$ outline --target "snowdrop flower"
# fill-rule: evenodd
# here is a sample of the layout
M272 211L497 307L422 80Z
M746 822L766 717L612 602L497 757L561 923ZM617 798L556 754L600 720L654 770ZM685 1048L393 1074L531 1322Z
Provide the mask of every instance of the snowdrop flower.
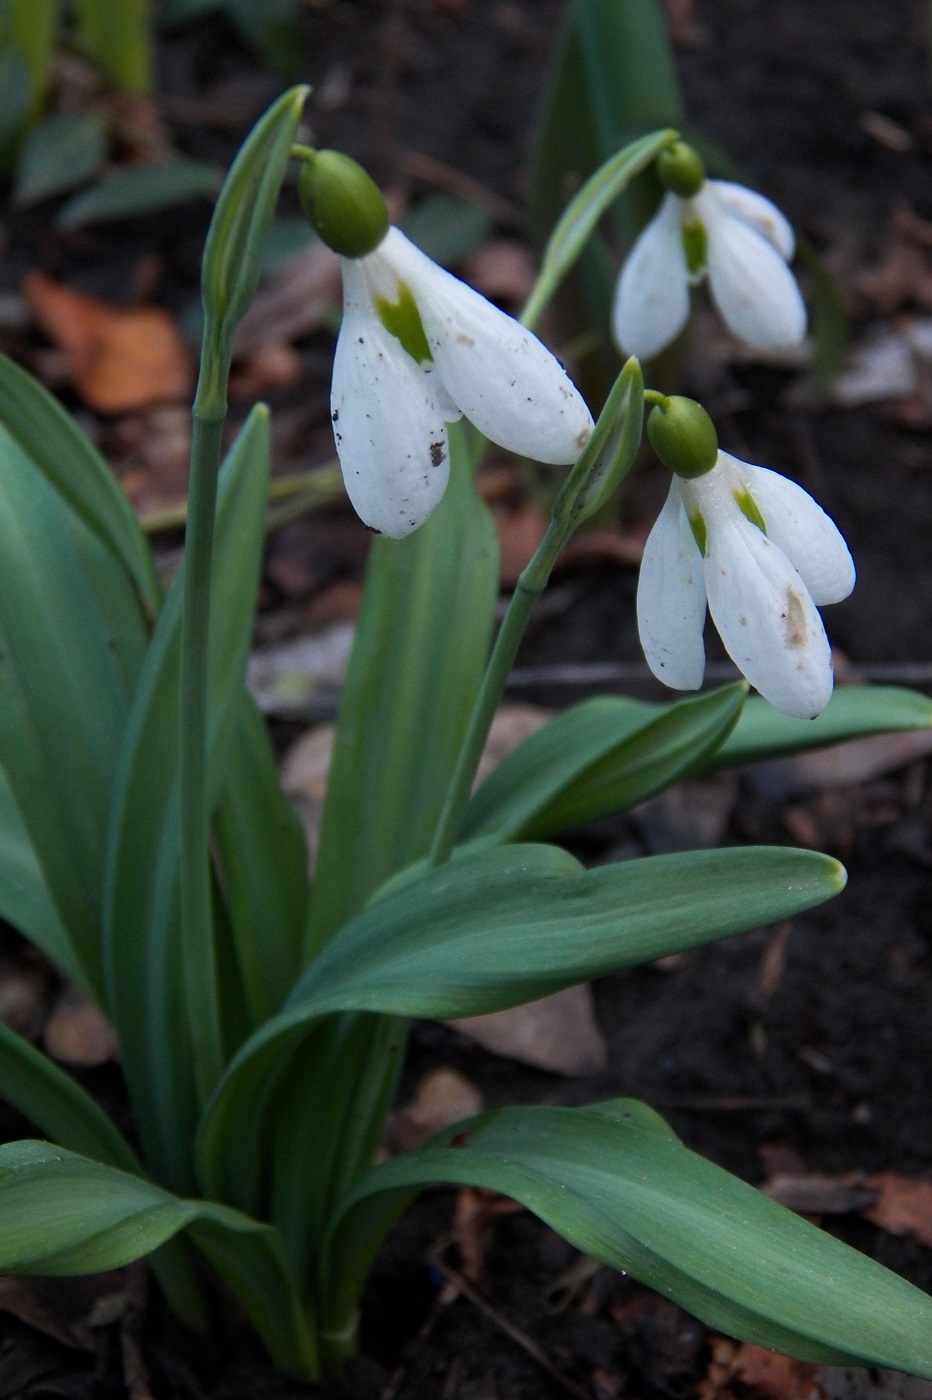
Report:
M678 141L657 159L658 174L668 190L655 217L642 232L623 267L617 287L612 314L613 334L624 351L649 359L673 341L687 322L690 304L689 287L707 278L712 300L731 332L758 349L779 349L799 344L805 333L807 312L789 265L794 253L794 233L782 213L767 198L733 182L705 179L703 164L693 149Z
M552 353L529 331L423 254L397 228L390 228L378 190L356 163L334 152L320 152L303 168L299 186L305 209L321 236L341 254L344 312L334 360L331 394L331 417L347 494L361 518L376 531L400 539L426 521L444 493L449 473L447 423L465 416L495 444L551 465L573 463L592 432L593 421L585 403Z
M668 498L647 540L638 584L637 615L641 642L653 674L675 689L690 690L700 687L705 665L703 630L707 605L727 651L749 682L780 711L798 718L814 718L830 700L833 684L831 651L816 607L843 600L853 588L856 573L848 548L833 522L802 488L778 474L718 451L710 421L711 443L691 461L680 461L690 474L674 476ZM676 471L664 420L674 418L681 404L705 413L689 400L669 399L649 416L648 432L660 456ZM695 475L701 457L713 465Z

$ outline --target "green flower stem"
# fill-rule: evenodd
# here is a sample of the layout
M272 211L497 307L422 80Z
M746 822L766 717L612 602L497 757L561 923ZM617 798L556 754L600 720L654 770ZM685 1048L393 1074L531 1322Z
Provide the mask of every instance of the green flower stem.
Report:
M225 372L219 373L215 356L207 353L195 401L184 566L184 588L181 640L179 767L180 808L180 894L184 996L197 1088L205 1101L221 1074L224 1062L213 927L208 842L209 820L207 785L207 702L208 640L212 552L222 430L225 416Z
M546 585L555 562L572 529L570 522L551 520L543 541L519 578L498 634L472 713L426 863L430 868L447 861L452 852L488 734L533 607Z

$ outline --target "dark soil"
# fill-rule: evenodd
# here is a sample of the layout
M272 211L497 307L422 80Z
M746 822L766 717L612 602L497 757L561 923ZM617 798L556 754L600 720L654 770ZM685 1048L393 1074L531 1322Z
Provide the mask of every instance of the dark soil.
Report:
M450 1064L476 1083L489 1105L528 1101L572 1104L622 1094L640 1097L664 1113L689 1145L754 1183L783 1170L932 1176L932 922L930 797L924 761L897 775L831 791L778 791L761 771L741 774L728 800L723 841L805 841L844 858L851 880L843 896L783 931L764 930L602 983L596 989L598 1020L609 1047L609 1068L594 1077L567 1079L498 1059L433 1023L414 1027L402 1097L433 1067ZM595 1398L695 1396L707 1375L716 1340L679 1310L605 1269L573 1282L574 1251L526 1213L503 1214L490 1223L477 1297L449 1282L462 1263L454 1244L443 1250L455 1193L427 1192L382 1253L366 1297L362 1358L339 1387L309 1389L275 1374L237 1331L221 1354L205 1356L152 1301L144 1308L136 1273L108 1289L123 1289L122 1322L101 1325L82 1349L4 1314L0 1320L0 1398L56 1396L174 1396L220 1400L315 1395L353 1400L557 1400L569 1392ZM692 122L725 148L751 184L771 194L839 276L858 329L882 314L852 291L858 273L884 261L897 206L932 221L932 106L919 0L698 0L678 13L678 65ZM404 177L406 152L431 156L519 206L530 122L563 6L555 0L474 0L371 4L321 0L307 8L308 74L323 94L346 87L346 99L309 108L315 142L345 147L390 179ZM932 663L932 464L928 422L874 408L832 409L787 398L798 375L753 365L706 363L698 356L689 371L731 451L787 472L813 491L842 527L859 565L857 592L828 616L831 636L854 670ZM36 260L73 284L116 300L131 298L144 254L158 257L157 293L179 313L192 299L207 209L61 240L44 231L40 214L12 217L3 285L11 288ZM180 146L195 156L223 160L277 84L216 19L165 42L162 85L170 98L237 92L244 111L238 130L172 122ZM520 664L639 662L633 615L635 573L603 565L575 575L571 603L532 628ZM930 1291L932 1250L877 1229L851 1209L822 1223ZM580 834L578 849L590 859L621 858L674 843L646 813ZM302 348L306 377L282 406L292 414L299 394L317 406L301 420L307 442L327 456L325 403L329 339L321 334ZM358 570L363 538L338 512L336 562L317 571L316 586ZM37 1284L55 1317L87 1316L88 1283ZM637 525L655 512L665 483L648 468L626 500L626 521ZM892 150L865 129L864 113L881 114L907 135L906 149ZM111 1104L119 1103L116 1071L96 1071L87 1082ZM522 692L550 704L581 698L582 688ZM907 288L888 315L927 309ZM4 1136L27 1131L14 1114L4 1113ZM321 526L295 526L320 552Z

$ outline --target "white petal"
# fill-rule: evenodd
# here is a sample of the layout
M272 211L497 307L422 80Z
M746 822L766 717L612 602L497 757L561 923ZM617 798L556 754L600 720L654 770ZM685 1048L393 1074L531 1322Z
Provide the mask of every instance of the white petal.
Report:
M666 502L646 542L637 588L637 616L640 641L651 670L656 677L674 689L696 690L702 683L705 661L703 638L706 603L701 554L694 540L685 512L678 482L674 480Z
M710 203L704 220L708 237L707 264L711 296L731 332L758 348L775 349L798 344L805 334L806 324L805 306L794 277L776 248L751 225L721 206Z
M591 433L594 424L586 404L556 358L531 332L421 253L396 229L391 229L379 250L413 292L436 370L454 404L486 436L504 448L544 463L561 464L574 461Z
M623 267L616 290L612 312L612 330L617 344L624 353L649 359L673 341L685 325L689 314L689 288L685 256L680 235L680 200L668 193L655 217L640 234Z
M444 414L423 371L381 323L369 299L363 273L357 261L343 260L344 314L334 358L331 397L331 414L335 439L347 493L356 511L368 526L395 539L407 535L425 521L441 499L449 477L449 456Z
M831 696L833 681L830 649L818 612L799 575L782 551L740 512L733 500L734 509L723 510L708 522L708 545L704 563L709 609L726 649L749 682L778 709L793 717L812 718L822 711Z
M844 539L833 521L803 488L778 473L729 458L757 505L764 520L768 537L784 553L800 574L814 602L820 606L841 601L851 593L856 577L854 563Z
M792 261L795 249L795 239L792 227L780 210L767 198L739 184L727 181L709 180L704 188L711 193L713 198L725 205L730 211L758 230L777 250L785 261Z

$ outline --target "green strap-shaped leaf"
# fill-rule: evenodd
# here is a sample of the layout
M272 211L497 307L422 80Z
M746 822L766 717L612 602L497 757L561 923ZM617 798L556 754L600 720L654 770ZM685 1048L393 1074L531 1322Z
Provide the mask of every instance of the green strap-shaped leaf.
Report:
M306 840L302 824L282 790L264 722L251 697L244 695L239 707L214 828L223 875L227 909L246 1002L254 1028L278 1010L296 980L300 967L309 896Z
M68 200L58 213L55 222L59 228L69 230L95 223L140 217L197 199L215 197L223 183L224 171L220 166L179 157L167 164L129 167Z
M83 114L63 113L46 117L32 129L25 141L18 160L14 188L14 204L27 206L73 189L94 175L106 159L108 146L106 125L100 113L92 111Z
M748 687L740 683L666 707L612 697L600 697L581 703L549 722L515 749L484 782L469 803L461 835L462 841L541 839L588 821L624 810L666 788L718 750L741 713Z
M213 1261L249 1313L274 1359L294 1372L314 1378L317 1371L316 1344L287 1265L279 1234L272 1228L214 1203L179 1199L146 1180L46 1143L29 1140L0 1146L0 1272L63 1275L91 1273L117 1268L153 1252L185 1228Z
M86 979L51 895L43 870L4 772L0 768L0 915L41 950L67 975L81 983Z
M180 999L178 925L178 806L177 767L181 589L183 574L180 570L159 619L135 696L115 784L107 856L107 881L104 929L109 1005L121 1039L123 1063L147 1160L158 1175L178 1189L187 1189L192 1177L190 1154L196 1106ZM222 788L228 740L240 707L263 540L269 440L268 411L260 407L252 412L229 454L221 475L213 567L208 688L210 724L210 781L215 800Z
M714 768L789 754L869 735L930 727L932 723L932 701L920 693L895 687L877 686L847 686L836 689L826 709L814 720L793 719L776 710L769 702L759 697L749 699L735 727L718 750L703 766Z
M109 1165L137 1173L142 1170L135 1154L112 1120L94 1099L69 1075L0 1021L0 1095L52 1139L69 1149L84 1154Z
M150 0L74 0L81 47L109 85L121 92L147 94L152 88L153 70Z
M585 871L567 852L548 846L511 846L466 855L382 897L343 928L303 975L282 1012L252 1037L233 1060L205 1113L198 1150L200 1172L207 1193L239 1204L255 1190L263 1131L258 1110L278 1068L321 1015L343 1009L442 1018L475 1015L536 999L565 986L785 917L824 901L844 886L844 872L837 862L817 853L783 848L738 848L650 858Z
M130 504L109 467L62 406L27 373L5 356L0 355L0 424L60 496L122 564L139 589L154 614L163 594L147 542Z
M359 910L390 876L428 851L487 658L498 582L497 542L491 516L472 486L476 439L464 425L450 425L449 434L451 476L445 497L428 522L403 541L377 539L372 547L352 657L343 690L322 823L307 956ZM333 1199L371 1163L403 1053L404 1036L370 1019L362 1027L337 1023L323 1030L315 1053L340 1067L339 1080L288 1076L295 1085L288 1111L278 1116L277 1158L287 1163L304 1151L305 1123L318 1123L330 1136L317 1147L321 1169L312 1182L279 1172L275 1181L276 1218L295 1253L315 1251L314 1235ZM256 1181L255 1163L268 1144L258 1117L243 1132L242 1149L249 1179Z
M68 964L99 997L101 989L100 932L105 836L111 789L145 635L144 622L122 568L76 517L16 441L0 427L0 753L7 780L58 915L74 951Z
M373 543L351 661L343 689L322 824L312 914L312 943L320 947L397 870L426 854L487 658L497 586L497 545L489 511L474 492L467 430L456 424L450 428L451 477L445 497L426 525L401 541L378 539Z
M585 1109L539 1107L498 1110L459 1124L438 1142L388 1161L371 1172L354 1192L334 1233L331 1254L333 1315L324 1319L324 1326L338 1326L352 1318L359 1278L378 1247L387 1213L397 1214L413 1188L439 1181L475 1185L499 1191L521 1202L580 1249L660 1290L710 1325L745 1340L817 1362L884 1365L932 1378L932 1298L684 1147L657 1117L634 1101L620 1100Z

